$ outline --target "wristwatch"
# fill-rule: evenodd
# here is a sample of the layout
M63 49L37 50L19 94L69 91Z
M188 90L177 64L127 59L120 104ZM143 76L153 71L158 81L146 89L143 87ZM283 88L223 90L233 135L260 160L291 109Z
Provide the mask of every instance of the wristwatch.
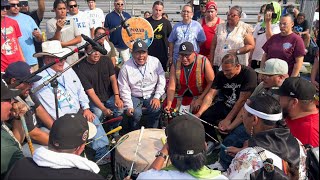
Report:
M160 151L158 151L155 156L156 157L160 157L158 156L165 158L163 159L167 159L167 156L169 155L166 155Z
M236 51L236 55L239 55L240 54L240 50L239 49Z

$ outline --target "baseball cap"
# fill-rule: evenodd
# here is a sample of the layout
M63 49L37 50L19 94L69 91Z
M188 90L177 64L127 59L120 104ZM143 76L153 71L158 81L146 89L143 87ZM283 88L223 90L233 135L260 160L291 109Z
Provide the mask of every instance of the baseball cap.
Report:
M265 63L265 68L261 68L255 69L256 72L261 74L272 75L279 75L288 74L288 65L286 61L276 58L270 58L272 59L268 59Z
M50 41L46 41L42 43L42 52L36 53L32 56L39 58L37 57L47 56L58 57L58 58L62 57L67 54L71 52L71 49L67 48L62 48L61 43L61 42L57 40L54 40Z
M217 10L217 4L213 1L211 1L207 3L206 6L206 11L211 8L215 8L213 9Z
M186 42L182 43L179 47L179 54L185 54L189 55L193 53L194 52L194 48L192 43L190 42Z
M297 77L290 77L286 79L285 80L282 85L279 89L272 89L272 92L281 96L286 96L296 98L300 100L313 100L315 96L316 92L316 90L312 83L307 80L303 78Z
M97 131L95 125L85 119L81 113L77 113L75 114L66 114L63 116L54 121L54 122L49 135L49 144L55 148L58 149L72 149L78 147L84 143L89 139L93 138L95 135Z
M133 45L132 51L133 53L139 51L146 51L144 52L148 51L148 47L144 41L140 40L136 41Z
M22 90L14 89L10 89L6 83L5 83L3 79L1 79L1 101L3 100L7 100L15 97L19 95L20 95L21 91Z
M31 66L30 66L25 62L21 61L17 61L17 62L12 63L8 65L7 69L5 71L4 77L13 78L17 78L15 79L21 80L30 75L31 73ZM30 83L34 82L39 81L42 77L38 75L35 75L24 82Z
M185 155L192 155L200 153L204 151L205 151L205 132L204 127L200 121L191 116L187 115L182 115L174 118L170 123L165 130L165 132L167 136L167 140L169 147L169 151L174 154Z
M7 0L1 0L1 6L9 6L9 1Z

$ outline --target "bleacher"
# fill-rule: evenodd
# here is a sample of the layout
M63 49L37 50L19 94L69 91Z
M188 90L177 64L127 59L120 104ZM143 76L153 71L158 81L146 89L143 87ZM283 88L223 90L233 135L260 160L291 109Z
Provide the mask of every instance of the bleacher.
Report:
M222 19L226 19L226 12L228 12L229 8L235 5L238 5L242 7L248 18L243 18L242 20L250 24L255 24L257 20L257 15L260 9L260 5L270 2L270 0L261 0L257 1L245 0L216 0L218 7L218 14ZM136 17L143 17L143 12L152 10L152 5L156 0L128 0L125 5L125 11L132 15ZM181 17L180 13L182 8L189 0L163 0L165 7L163 11L167 13L172 24L181 21ZM46 6L46 10L44 15L44 19L40 26L41 31L45 31L45 25L47 20L53 18L55 15L55 13L51 11L53 10L53 4L54 0L46 0L45 2ZM106 16L106 14L113 10L113 0L104 1L100 0L96 0L97 7L101 8L104 12ZM78 0L79 10L83 11L88 8L87 4L85 0ZM32 0L28 2L31 9L37 9L37 1Z

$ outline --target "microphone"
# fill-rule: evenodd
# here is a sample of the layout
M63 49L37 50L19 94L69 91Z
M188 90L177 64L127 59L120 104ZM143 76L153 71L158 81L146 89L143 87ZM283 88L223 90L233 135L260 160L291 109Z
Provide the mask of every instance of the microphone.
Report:
M94 40L83 34L81 34L82 38L90 44L92 45L92 48L100 52L101 54L106 55L107 55L108 51L107 53L107 50L98 43L94 41Z
M123 15L121 11L119 14L121 19L123 28L125 28L128 35L130 38L132 35L132 34L129 28L129 26L126 21L126 20Z

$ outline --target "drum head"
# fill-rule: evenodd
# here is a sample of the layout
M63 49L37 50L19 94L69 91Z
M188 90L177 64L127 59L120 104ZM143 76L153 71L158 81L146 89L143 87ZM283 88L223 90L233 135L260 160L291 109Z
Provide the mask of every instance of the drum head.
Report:
M151 44L153 40L154 34L153 29L151 25L148 21L143 18L139 17L133 17L129 19L128 18L127 23L128 25L132 35L133 36L129 37L125 29L123 27L121 33L122 34L122 38L125 44L131 49L135 41L139 40L139 39L144 41L147 44L148 48Z

